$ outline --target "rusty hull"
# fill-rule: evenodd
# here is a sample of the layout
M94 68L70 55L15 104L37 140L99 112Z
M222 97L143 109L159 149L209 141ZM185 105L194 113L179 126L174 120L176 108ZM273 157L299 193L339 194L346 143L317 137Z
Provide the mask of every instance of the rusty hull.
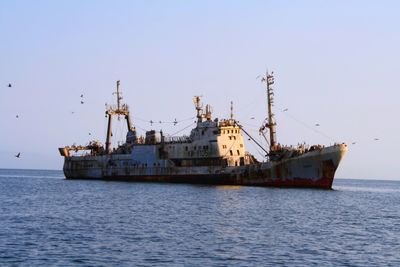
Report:
M160 182L201 184L228 185L242 185L257 186L280 187L299 187L331 189L336 170L341 160L347 151L347 145L341 144L306 153L296 157L276 162L267 162L234 167L207 166L193 167L175 167L167 160L163 166L132 166L130 163L131 158L127 155L111 155L76 157L65 157L65 161L63 170L67 179L91 179L133 181Z

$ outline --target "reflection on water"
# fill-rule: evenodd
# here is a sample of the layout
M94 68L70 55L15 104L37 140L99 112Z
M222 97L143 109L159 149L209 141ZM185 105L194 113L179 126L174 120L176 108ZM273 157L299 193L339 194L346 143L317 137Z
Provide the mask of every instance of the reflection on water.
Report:
M216 186L217 189L226 190L237 190L242 189L242 186L234 185L220 185Z

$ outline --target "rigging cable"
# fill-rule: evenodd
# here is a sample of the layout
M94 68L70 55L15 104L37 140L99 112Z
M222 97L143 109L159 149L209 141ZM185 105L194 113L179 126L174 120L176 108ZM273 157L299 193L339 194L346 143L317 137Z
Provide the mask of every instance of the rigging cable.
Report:
M132 116L133 119L148 123L153 124L158 123L163 124L161 123L173 124L175 125L179 123L195 119L195 117L192 117L180 120L168 121L154 120L154 121L150 119L145 119L138 117Z
M285 110L278 109L282 112L280 113L285 113L288 117L300 124L307 128L324 137L331 140L331 141L336 142L333 138L318 130L313 127L310 126L304 122L298 119L289 113L284 109Z
M183 131L197 123L198 122L194 122L189 125L178 131L171 135L169 136L174 136L179 133Z
M253 147L254 147L256 152L262 157L260 158L265 158L269 155L262 154L260 151L258 146L252 142L250 142Z
M236 145L237 140L235 139L233 143L231 145L227 151L223 156L223 157L227 157L226 156L228 153L229 152L233 151L231 150L234 145L235 143Z
M148 130L141 127L137 124L134 124L134 128L135 127L145 132L149 131Z
M242 126L235 121L235 123L250 139L252 139L254 143L258 145L264 152L266 152L267 155L270 153L260 144L248 133L247 132L243 127L244 126Z

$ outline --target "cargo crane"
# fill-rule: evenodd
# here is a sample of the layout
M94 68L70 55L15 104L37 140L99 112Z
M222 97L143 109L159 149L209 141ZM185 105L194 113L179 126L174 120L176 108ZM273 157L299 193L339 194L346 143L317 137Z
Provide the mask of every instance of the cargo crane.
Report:
M136 142L136 128L132 127L132 123L130 117L129 108L127 104L122 104L122 96L119 88L120 86L120 81L118 80L116 84L116 92L112 93L117 96L117 106L108 105L105 113L108 118L107 136L106 139L105 148L106 154L110 154L112 151L111 145L112 129L112 117L116 115L119 118L120 115L125 117L127 124L128 131L127 136L127 143L132 143Z

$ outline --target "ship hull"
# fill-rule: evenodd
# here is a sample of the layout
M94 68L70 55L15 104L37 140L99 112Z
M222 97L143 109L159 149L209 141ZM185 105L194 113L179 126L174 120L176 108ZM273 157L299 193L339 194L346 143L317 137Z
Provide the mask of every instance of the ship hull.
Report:
M234 185L276 187L310 188L331 189L335 174L340 162L347 150L347 145L341 144L306 153L299 156L289 158L274 162L267 162L235 167L202 166L192 167L157 167L129 166L129 159L121 158L113 158L114 165L106 164L111 161L109 156L77 158L65 158L64 169L64 173L67 179L92 179L114 181L151 182L186 183L191 184Z
M211 185L227 185L250 186L272 187L293 188L308 188L331 189L334 178L328 178L330 177L317 179L309 178L298 178L286 179L282 178L272 179L267 179L261 182L256 182L249 178L238 179L229 175L224 175L204 174L202 175L165 175L151 176L133 175L127 176L121 175L117 176L89 178L81 176L82 177L66 178L69 179L75 179L79 180L84 179L114 181L137 182L147 182L170 183L196 184Z

